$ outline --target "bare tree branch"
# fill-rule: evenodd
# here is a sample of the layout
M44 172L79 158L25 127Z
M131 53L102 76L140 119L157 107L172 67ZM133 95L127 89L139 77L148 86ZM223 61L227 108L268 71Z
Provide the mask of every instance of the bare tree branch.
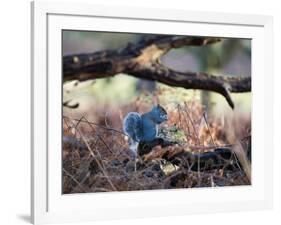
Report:
M186 46L201 46L216 43L222 40L218 38L203 37L173 36L169 35L151 35L142 37L138 43L134 44L129 43L125 48L117 50L109 50L92 53L67 56L63 57L63 77L64 81L73 80L78 80L82 81L91 79L95 79L115 76L120 73L125 73L129 75L144 79L157 81L171 86L182 87L188 89L197 89L211 91L218 93L224 96L230 106L234 109L234 105L230 93L234 93L247 92L251 91L251 77L241 77L217 76L201 72L181 72L172 70L161 63L161 57L167 53L170 49Z
M151 80L156 80L165 84L172 86L178 87L182 87L188 89L198 89L211 91L216 92L224 96L230 106L234 109L234 104L231 98L230 92L236 93L250 91L251 89L251 77L239 77L239 78L227 76L216 76L209 74L204 73L188 72L178 72L170 69L160 64L156 64L148 67L140 67L133 69L129 70L128 73L136 77Z

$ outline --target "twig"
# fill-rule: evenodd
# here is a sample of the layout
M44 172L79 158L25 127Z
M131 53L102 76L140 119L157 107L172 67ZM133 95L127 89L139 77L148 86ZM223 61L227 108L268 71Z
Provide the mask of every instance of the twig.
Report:
M234 146L231 144L227 144L229 145L220 145L222 146L212 145L207 146L201 145L188 145L187 147L192 150L194 151L199 150L211 150L217 148L221 148L219 147L224 148L228 148Z
M93 151L85 138L79 130L78 130L80 134L82 139L86 145L92 156L96 162L101 171L104 175L109 183L115 192L116 191L117 191L116 187L113 184L109 178L105 170L101 164L100 164L99 160L97 160Z
M89 121L77 119L75 118L71 118L63 115L63 117L68 119L71 120L76 121L80 121L82 122L91 124L103 129L115 131L117 133L121 134L125 136L129 136L128 135L121 131L114 128L111 128L97 124L97 123Z
M185 128L183 128L185 132L186 137L190 137L195 138L193 137L195 136L194 131L192 135L189 127L189 120L185 117L187 116L183 116L183 118L184 118L187 129L187 132ZM181 107L179 103L179 108L183 111L184 111L182 107Z
M67 171L63 168L62 167L63 172L73 180L79 187L83 192L87 193L87 192L84 188L80 183L80 182L77 181L74 177L75 176L73 176Z
M69 108L74 109L79 107L79 103L71 104L70 105L71 100L70 100L63 102L63 106Z
M82 139L94 160L95 160L99 168L104 175L108 181L110 185L114 191L118 191L117 190L116 188L108 177L108 176L104 168L99 161L100 160L97 160L95 155L88 142L82 133L78 128L75 128L75 130L77 130Z
M181 112L181 108L180 104L177 104L177 107L179 119L179 126L183 125L182 124ZM185 117L186 124L187 130L187 132L184 126L183 128L187 137L191 136L190 133L189 124L187 120L186 119Z
M185 108L183 108L184 111L187 115L191 123L195 134L197 139L197 144L200 144L200 140L196 129L192 119L187 109L188 107L186 102L184 102L185 106Z
M71 127L68 123L64 117L63 120L66 126L67 126L67 130L70 130L71 128Z
M233 150L242 166L245 173L249 181L251 182L251 165L247 158L247 157L243 148L240 142L238 140L234 146L233 145Z
M110 148L106 143L101 136L101 134L100 136L98 132L97 135L98 137L106 147L110 153L113 153ZM83 116L84 120L86 120L86 121L95 133L96 132L97 132L89 121Z
M207 120L205 113L204 111L203 116L204 120L206 124L208 131L212 141L213 145L216 146L216 145L212 136L210 128L208 123Z

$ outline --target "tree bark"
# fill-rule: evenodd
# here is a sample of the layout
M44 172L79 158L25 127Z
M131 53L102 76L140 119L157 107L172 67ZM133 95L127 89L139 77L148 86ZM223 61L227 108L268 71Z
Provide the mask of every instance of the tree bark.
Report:
M125 48L117 50L109 50L86 54L82 54L67 56L63 57L63 81L76 80L83 81L91 79L95 79L115 76L121 73L125 73L132 76L143 79L157 81L175 87L182 87L188 89L197 89L211 91L218 93L224 96L229 105L234 109L234 104L230 93L251 92L251 77L243 77L221 75L221 76L214 75L201 72L181 72L172 70L161 63L161 57L167 53L170 49L186 46L201 46L210 44L214 44L222 40L218 38L160 35L149 35L143 37L138 43L134 44L129 43Z

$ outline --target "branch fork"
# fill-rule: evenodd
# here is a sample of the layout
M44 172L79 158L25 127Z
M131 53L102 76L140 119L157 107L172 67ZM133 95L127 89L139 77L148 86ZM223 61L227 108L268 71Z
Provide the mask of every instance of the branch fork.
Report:
M234 103L231 96L231 93L251 92L251 77L235 76L217 76L202 72L181 72L170 69L161 63L161 57L172 49L187 46L202 46L216 43L221 41L221 38L203 37L175 36L166 35L144 35L137 44L133 44L129 43L125 48L117 50L109 50L86 54L71 55L63 57L63 81L76 80L83 81L91 79L96 79L115 76L121 73L125 73L138 78L156 81L175 87L182 87L186 89L196 89L212 91L224 96L230 107L234 109Z

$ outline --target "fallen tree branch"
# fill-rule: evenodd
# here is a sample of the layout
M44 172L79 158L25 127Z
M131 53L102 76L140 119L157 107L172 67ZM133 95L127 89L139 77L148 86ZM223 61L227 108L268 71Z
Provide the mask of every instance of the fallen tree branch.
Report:
M162 157L175 165L188 169L192 171L206 171L210 170L226 168L231 169L239 167L240 164L238 165L235 164L235 154L232 150L231 148L222 148L218 147L213 150L214 151L209 152L197 153L193 153L186 151L179 152L175 154L169 154L169 152ZM241 162L236 162L239 163Z
M193 171L206 171L225 168L232 169L237 168L244 167L243 161L238 157L239 161L236 160L237 152L233 150L235 149L235 145L231 145L222 147L215 147L214 145L210 151L201 153L196 153L188 151L181 147L171 150L167 147L176 145L179 143L172 141L166 140L161 138L157 138L150 142L140 142L138 149L138 155L145 161L139 162L140 166L145 166L144 162L152 161L155 157L157 158L159 157L166 160L174 165ZM68 145L74 148L78 148L81 155L85 149L86 151L89 147L83 143L73 137L63 136L63 143ZM161 146L159 154L154 155L154 151L156 146ZM248 162L248 166L246 171L247 177L250 170L250 162ZM103 166L99 166L98 169L102 171ZM202 146L203 147L198 149L206 149L206 147ZM244 154L240 153L240 155L246 155L244 152Z
M140 142L138 148L138 155L144 159L144 161L151 161L153 158L158 157L162 158L170 162L175 165L194 171L198 171L198 169L201 171L211 170L224 168L228 168L230 169L243 167L243 160L239 159L242 157L238 157L239 161L236 160L236 158L239 154L235 151L236 145L223 146L213 146L208 152L198 153L187 151L182 147L180 146L170 149L165 147L176 145L179 143L172 141L166 140L162 138L157 138L152 141L148 142ZM248 162L247 167L248 165L246 174L250 173L250 162L247 161L250 159L246 159L242 158ZM156 146L161 146L159 151L154 155L154 151ZM240 151L240 155L247 157L247 152ZM199 150L208 149L204 146L199 147Z
M201 72L181 72L172 70L161 63L161 57L167 53L170 49L186 46L201 46L219 42L220 38L200 37L177 36L165 35L146 35L138 43L134 44L129 43L125 48L117 50L109 50L86 54L82 54L67 56L63 57L63 81L75 80L84 81L86 80L111 77L121 73L125 73L138 78L156 81L175 87L182 87L188 89L197 89L211 91L218 93L224 96L230 106L234 109L234 105L230 93L234 93L247 92L251 91L251 77L241 77L217 76Z

